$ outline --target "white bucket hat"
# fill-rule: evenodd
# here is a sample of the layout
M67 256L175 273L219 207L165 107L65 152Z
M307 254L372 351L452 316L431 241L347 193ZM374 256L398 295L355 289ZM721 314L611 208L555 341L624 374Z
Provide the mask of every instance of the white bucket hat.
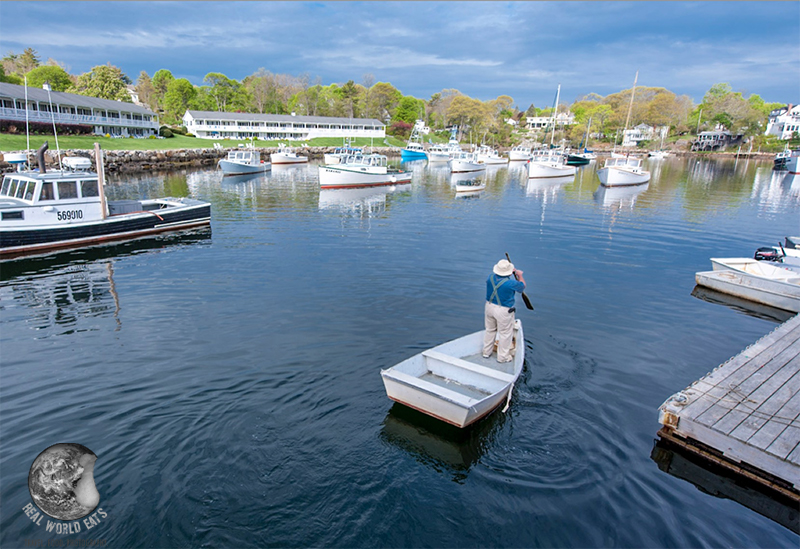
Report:
M514 265L505 259L502 259L494 266L493 271L496 275L501 276L508 276L512 274L515 270Z

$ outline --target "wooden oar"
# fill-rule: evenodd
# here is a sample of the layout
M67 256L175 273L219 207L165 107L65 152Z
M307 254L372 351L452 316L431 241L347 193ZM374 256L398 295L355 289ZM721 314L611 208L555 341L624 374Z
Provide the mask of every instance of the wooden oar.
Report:
M534 308L525 292L521 292L523 300L526 306L529 310L534 310ZM507 260L511 263L508 253L506 251L506 256ZM518 279L516 275L515 273L515 279Z

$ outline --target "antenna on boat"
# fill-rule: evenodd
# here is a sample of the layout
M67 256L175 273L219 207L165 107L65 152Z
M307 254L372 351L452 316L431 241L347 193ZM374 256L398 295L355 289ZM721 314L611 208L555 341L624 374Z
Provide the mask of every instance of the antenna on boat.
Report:
M26 149L25 153L26 161L28 164L29 162L28 156L30 151L30 139L29 124L29 120L28 97L27 78L25 75L24 79L25 89L25 103L26 125Z
M62 164L60 150L58 142L56 127L53 111L52 101L50 91L51 87L48 81L45 81L43 87L47 90L48 94L49 106L51 114L51 118L53 126L54 134L55 141L57 149L57 156L59 164L59 168L63 173L63 166Z

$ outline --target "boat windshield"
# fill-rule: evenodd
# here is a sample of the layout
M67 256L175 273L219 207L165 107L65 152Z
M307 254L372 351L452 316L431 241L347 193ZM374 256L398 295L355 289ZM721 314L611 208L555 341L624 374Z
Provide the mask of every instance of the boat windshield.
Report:
M641 166L641 160L637 158L625 157L627 158L610 158L606 160L605 167L620 167L637 168Z

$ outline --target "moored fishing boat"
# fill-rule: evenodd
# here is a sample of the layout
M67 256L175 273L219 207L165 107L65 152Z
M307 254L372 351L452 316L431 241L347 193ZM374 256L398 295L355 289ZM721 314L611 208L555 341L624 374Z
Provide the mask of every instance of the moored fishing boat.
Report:
M517 319L514 326L515 351L513 362L499 363L493 358L482 358L484 330L479 331L434 347L413 356L381 372L387 395L390 399L445 422L462 428L474 423L509 401L514 384L522 372L525 356L525 344L521 321Z
M577 170L575 166L567 165L562 152L555 149L545 149L532 152L532 157L528 165L528 178L544 178L574 176Z
M363 152L363 149L359 147L345 146L341 147L336 147L333 153L324 153L323 160L325 165L334 165L340 163L343 158L349 155L357 154Z
M414 125L406 147L401 150L401 160L417 160L427 158L422 141L422 129L425 123L421 120L417 120Z
M272 165L268 162L265 162L260 159L260 153L254 150L246 149L244 150L234 150L229 152L226 158L219 161L218 165L224 174L229 175L237 175L257 173L268 171Z
M463 151L455 154L448 162L452 173L460 173L481 171L486 170L486 165L478 161L477 154Z
M305 156L297 154L293 148L285 144L280 144L277 152L271 153L270 158L272 164L294 164L307 163L309 159Z
M525 161L530 160L532 155L531 151L531 147L520 145L518 145L513 147L508 153L509 161Z
M447 162L450 158L450 150L449 146L445 145L435 144L430 147L426 152L426 156L429 162L433 163L440 162Z
M111 241L144 237L168 231L181 230L210 224L210 203L187 198L163 198L140 200L107 201L103 189L104 176L101 151L96 145L97 173L91 171L91 161L86 157L64 157L60 170L47 171L44 161L46 142L38 151L38 172L16 157L17 171L5 175L0 186L0 259L46 254L55 250L91 246Z
M319 177L320 187L328 189L365 187L409 183L412 177L411 172L405 172L387 167L387 157L379 154L356 154L345 157L344 161L334 165L324 165L319 167Z
M597 170L598 176L602 185L609 187L641 185L650 181L650 171L643 170L641 159L613 151L610 158L606 160L603 168ZM622 134L625 137L628 126L630 120L638 77L638 71L637 71L632 89L628 112L626 118L625 127Z
M509 159L500 155L496 150L486 145L483 145L477 149L477 158L479 162L487 165L499 165L508 163Z
M627 157L619 158L613 157L607 159L603 168L597 170L598 177L602 185L608 187L641 185L649 182L651 173L642 169L642 160L634 157Z

